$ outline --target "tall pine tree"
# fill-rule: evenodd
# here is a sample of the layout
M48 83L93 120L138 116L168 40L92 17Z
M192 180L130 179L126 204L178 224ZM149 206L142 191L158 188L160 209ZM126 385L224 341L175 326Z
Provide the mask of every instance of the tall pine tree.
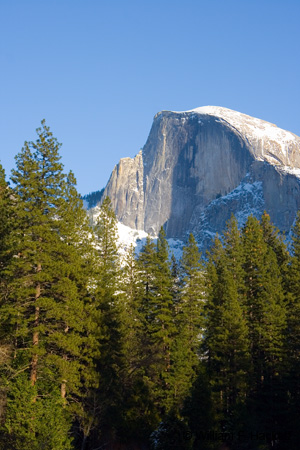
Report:
M226 255L235 252L233 248L229 250L229 241L235 242L235 238L226 234L227 240L226 248L221 251L218 241L216 251L212 250L212 256L207 267L208 298L205 307L206 322L203 345L204 357L208 359L206 365L211 387L215 414L219 425L219 431L230 433L237 437L239 429L240 416L243 412L248 386L248 373L250 366L250 358L248 329L239 298L238 290L240 285L235 275L239 275L237 270L236 274L232 268L233 260Z
M163 228L161 228L156 245L148 237L139 257L139 262L140 274L143 286L143 290L141 302L141 308L142 318L144 325L144 337L143 335L145 360L144 370L145 372L144 379L149 390L152 394L151 396L157 416L157 421L171 408L172 400L170 381L171 363L171 350L173 337L175 332L174 319L174 306L172 294L172 277L171 268L168 251L168 245Z
M279 398L281 381L280 373L281 373L284 348L284 337L286 325L286 314L281 274L278 265L277 258L272 246L268 244L264 230L259 221L250 215L243 230L243 238L244 260L243 266L245 273L245 307L249 334L252 369L251 390L249 401L249 408L252 408L252 417L257 420L253 425L256 429L269 434L278 431L279 413L277 406L280 406L281 399Z
M5 424L6 438L13 441L16 448L23 448L27 445L33 448L49 448L66 449L71 447L68 430L71 422L71 406L81 395L81 389L92 367L84 350L86 342L86 314L84 298L87 294L88 280L85 264L87 253L80 248L86 225L82 203L75 189L75 180L71 173L69 177L64 174L59 153L60 146L43 120L36 142L25 142L24 149L16 156L16 169L12 172L14 211L18 226L12 236L14 253L5 266L5 297L1 307L1 327L14 346L14 356L7 378L8 399ZM58 421L61 426L45 427L46 419L49 423ZM25 428L29 432L24 435Z
M196 241L192 233L183 249L183 254L180 262L182 277L180 289L177 302L175 304L175 316L176 332L174 336L172 347L172 362L171 372L173 376L172 383L172 388L174 399L174 406L182 407L184 400L190 389L194 380L199 362L199 349L203 331L203 316L205 292L205 278L203 265L200 259L200 255Z
M97 273L95 281L95 297L94 301L99 314L97 326L100 332L99 341L100 356L97 360L97 369L100 375L100 379L97 397L99 408L98 416L99 420L100 443L104 441L113 442L118 439L118 432L123 422L121 405L123 404L122 372L124 364L124 359L121 318L121 270L117 244L117 224L115 215L112 209L110 200L107 196L102 203L94 230L96 235L97 263Z
M299 426L300 414L300 382L299 378L300 364L300 212L298 212L292 231L292 256L286 277L287 295L287 326L285 338L286 360L286 375L285 380L286 384L285 388L287 393L287 408L288 413L286 419L285 428L290 438L288 444L290 449L296 449L299 444L300 434Z

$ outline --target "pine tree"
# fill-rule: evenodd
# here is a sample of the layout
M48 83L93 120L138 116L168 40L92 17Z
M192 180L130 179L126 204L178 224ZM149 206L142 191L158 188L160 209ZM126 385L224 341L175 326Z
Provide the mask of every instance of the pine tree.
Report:
M170 409L172 402L171 397L172 397L170 385L171 357L171 350L173 338L175 330L174 323L174 306L172 296L172 277L170 264L168 256L168 244L166 239L164 230L161 228L157 241L156 247L149 237L148 237L139 257L139 264L141 280L143 285L143 292L141 302L141 312L144 325L144 335L143 337L145 361L144 369L145 372L144 379L149 390L152 394L153 403L156 410L157 418L157 422Z
M122 410L123 422L121 429L121 438L126 441L143 442L156 425L156 420L150 392L148 387L144 380L145 368L147 366L149 356L145 350L145 336L142 309L143 287L134 247L130 246L123 262L122 278L121 321L124 363L122 367L123 406Z
M112 209L110 200L107 196L101 205L99 215L94 229L96 237L96 245L98 256L97 276L95 282L95 303L99 312L98 327L100 331L99 343L100 355L97 361L97 369L100 375L100 381L97 396L97 401L100 406L99 417L99 428L102 438L109 441L117 439L116 435L122 423L122 389L122 373L124 365L124 358L121 319L121 282L120 278L121 272L117 243L117 224L115 215Z
M199 335L203 326L203 309L205 285L204 268L200 258L201 258L196 241L192 233L189 237L187 244L183 249L183 253L181 261L182 270L184 275L183 280L183 287L181 293L181 310L188 337L188 345L194 355L196 354L199 346Z
M149 236L147 236L145 244L142 248L139 256L138 261L140 276L141 281L143 288L141 295L141 302L140 309L143 319L147 338L149 337L148 328L148 324L153 320L153 316L152 305L155 304L155 295L156 291L155 278L156 265L155 256L155 247L154 243Z
M245 274L243 268L244 257L242 244L241 233L238 227L238 223L236 218L233 215L228 222L225 229L224 234L224 248L226 260L226 266L233 276L233 280L236 286L240 302L242 303L242 299L245 293L244 284L244 278Z
M186 397L182 411L182 415L187 421L193 437L193 449L210 450L215 449L217 443L213 433L218 433L218 430L212 398L210 382L205 361L201 361L197 369L197 375L193 383L192 388L188 396Z
M127 364L127 370L129 376L140 369L141 363L141 346L142 320L139 308L140 304L139 303L141 295L141 285L139 277L136 257L133 245L131 245L125 257L122 273L123 284L122 285L123 293L121 305L122 327L122 335L124 338L124 351Z
M7 263L13 253L11 238L14 223L13 212L13 204L11 196L11 192L6 181L4 170L0 164L0 324L3 322L1 317L4 300L6 296L6 279L5 272ZM4 414L7 397L7 390L5 384L5 376L11 364L13 353L13 346L11 341L8 336L4 327L0 326L0 424L4 419Z
M245 260L244 262L246 293L246 304L248 323L250 334L252 355L256 371L257 381L261 379L265 374L264 372L269 364L272 365L282 357L283 341L283 333L286 322L284 308L284 300L280 274L275 253L270 246L268 246L264 239L263 230L258 220L250 216L243 231L243 239Z
M81 397L81 389L86 380L91 380L92 367L91 360L85 352L87 329L85 302L89 282L86 269L86 248L81 247L83 236L87 236L85 217L81 200L75 189L75 179L71 173L68 178L64 173L59 154L60 145L43 121L42 127L37 130L38 138L36 142L26 142L21 152L16 158L16 169L12 172L14 209L18 227L14 229L13 237L14 253L5 267L6 295L1 307L1 325L14 346L14 356L10 370L7 374L8 404L6 415L6 433L21 444L23 439L16 413L21 406L18 402L26 402L25 395L29 395L32 400L34 413L28 412L23 416L24 424L33 432L30 441L33 448L40 448L46 432L49 447L53 439L57 440L56 448L69 448L70 440L66 430L71 426L71 403ZM53 415L57 409L55 405L60 397L65 426L57 429L63 434L51 437L38 413L53 403ZM24 375L29 377L28 390L18 391L21 386L19 379Z
M210 381L215 412L221 430L231 433L236 436L239 430L239 423L248 388L248 374L250 363L248 329L239 298L238 288L240 284L235 277L231 267L233 262L227 259L229 238L227 234L227 242L226 247L223 251L218 247L212 251L212 257L207 267L208 297L205 308L206 312L206 322L203 345L203 350L207 360L207 370Z
M263 231L264 239L268 246L273 250L275 254L277 259L277 263L280 270L283 281L285 281L286 274L288 269L288 265L290 260L290 256L287 250L287 247L283 240L283 236L280 234L279 229L274 226L271 222L270 217L265 211L262 216L260 221L261 225Z
M173 314L172 287L172 280L171 269L169 259L169 248L164 229L161 228L157 239L156 260L156 303L153 309L155 319L154 320L151 325L151 333L154 344L156 341L161 348L163 368L164 372L168 372L171 362L171 343L174 332Z
M200 259L200 255L196 241L193 235L191 234L186 245L183 249L183 254L181 260L181 267L182 275L181 287L176 304L176 312L175 316L176 332L173 342L173 353L172 358L173 362L171 370L173 376L172 383L172 389L174 393L174 405L181 407L187 394L192 385L196 372L199 361L199 349L201 337L203 330L204 284L205 285L204 269Z
M171 291L172 289L172 299L175 309L175 313L176 311L178 306L179 300L179 294L181 287L181 280L180 265L173 253L172 252L171 261L171 268L172 286Z
M106 197L101 206L99 215L94 230L96 234L98 249L99 266L98 287L99 294L101 290L111 298L113 298L117 289L119 282L120 263L117 244L118 235L116 218L111 206L111 202L108 196Z
M286 385L286 389L288 400L286 408L288 412L286 419L285 428L290 438L289 444L291 449L296 449L299 444L300 434L299 428L300 412L299 406L300 402L300 382L299 378L300 364L299 360L300 350L300 213L298 212L292 231L292 256L287 275L287 326L285 339L286 359L286 375L285 379Z
M278 428L279 411L275 407L280 405L280 398L278 398L281 382L280 376L284 349L284 336L286 325L286 316L282 283L276 255L271 246L266 243L263 229L258 220L253 217L249 217L243 231L244 263L246 296L245 297L245 306L249 331L252 371L250 402L253 416L257 421L255 428L267 433L274 433Z
M8 242L13 224L13 216L11 193L5 178L5 172L3 168L0 163L0 228L0 272L1 274L5 266L5 262L9 256L9 244Z

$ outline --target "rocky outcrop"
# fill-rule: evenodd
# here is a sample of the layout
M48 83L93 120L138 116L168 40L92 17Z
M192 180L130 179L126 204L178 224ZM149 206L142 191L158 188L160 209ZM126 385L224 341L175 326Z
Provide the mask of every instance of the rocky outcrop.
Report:
M204 246L215 232L221 232L232 213L236 215L241 225L251 213L258 216L265 210L269 213L273 222L283 231L289 231L300 205L300 138L269 123L225 108L205 107L186 112L176 112L164 111L156 115L147 141L143 149L134 159L128 158L122 159L113 171L104 193L110 197L118 219L124 224L132 228L144 230L152 235L156 235L163 224L168 237L184 239L187 233L192 231Z
M135 158L124 158L120 160L119 164L115 166L104 192L103 198L109 196L116 214L119 220L126 225L134 229L143 229L144 225L144 201L143 178L143 173L144 173L142 152L141 150Z

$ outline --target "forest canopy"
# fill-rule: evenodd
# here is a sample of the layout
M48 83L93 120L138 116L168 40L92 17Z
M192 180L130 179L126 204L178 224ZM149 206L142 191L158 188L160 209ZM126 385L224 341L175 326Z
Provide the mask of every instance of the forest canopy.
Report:
M91 228L72 172L65 174L59 151L61 146L43 120L35 142L26 142L17 157L9 185L0 165L0 449L30 450L162 449L210 449L227 448L241 450L298 449L300 436L299 422L300 416L300 214L295 220L290 253L278 230L273 226L267 213L260 218L249 217L241 230L236 219L232 217L222 235L216 238L204 258L200 253L194 235L189 235L179 262L171 254L163 227L155 242L148 237L139 255L130 246L122 260L118 251L117 223L109 198L103 199L96 222Z

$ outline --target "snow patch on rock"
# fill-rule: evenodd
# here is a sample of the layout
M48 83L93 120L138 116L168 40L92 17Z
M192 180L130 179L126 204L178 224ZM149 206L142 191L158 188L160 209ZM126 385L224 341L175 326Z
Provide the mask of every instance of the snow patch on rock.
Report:
M205 106L182 112L174 112L179 114L190 113L200 115L208 115L216 118L220 122L224 121L233 128L248 142L254 153L257 160L265 160L273 165L282 166L292 169L300 169L300 138L291 132L284 130L271 123L227 108L215 106ZM299 173L295 171L294 175L300 177Z

